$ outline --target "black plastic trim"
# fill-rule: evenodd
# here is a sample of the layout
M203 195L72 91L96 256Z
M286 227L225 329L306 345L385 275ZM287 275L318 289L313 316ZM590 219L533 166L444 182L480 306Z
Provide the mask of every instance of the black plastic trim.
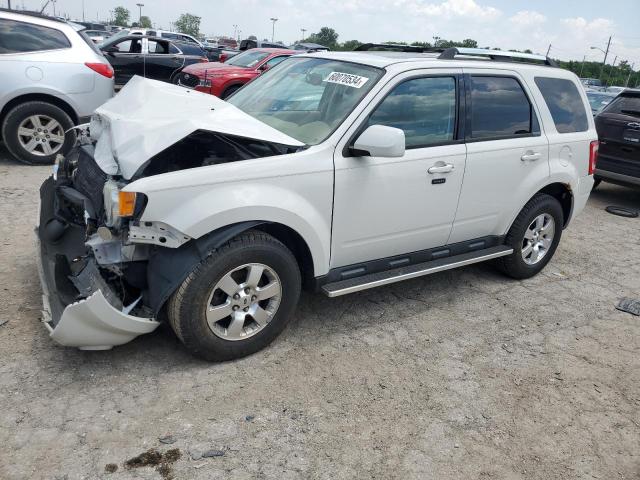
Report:
M394 269L402 266L406 266L454 256L502 245L504 241L504 236L486 236L463 242L408 253L336 268L332 269L325 275L315 278L315 289L319 290L323 285L348 279L357 278L362 276Z

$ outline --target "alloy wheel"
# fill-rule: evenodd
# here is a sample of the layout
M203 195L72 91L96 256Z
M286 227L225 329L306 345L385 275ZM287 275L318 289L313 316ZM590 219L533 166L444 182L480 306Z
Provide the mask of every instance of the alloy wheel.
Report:
M65 133L61 124L53 118L47 115L31 115L22 121L18 128L18 139L21 147L31 154L39 156L48 156L57 153L63 146L65 139Z
M553 243L555 232L555 222L552 216L546 213L537 216L528 227L525 232L522 244L522 257L525 263L529 265L534 265L541 261L547 254Z
M207 323L215 335L226 340L235 341L246 339L256 334L266 327L276 313L280 304L282 293L281 281L275 271L267 265L255 263L240 266L228 272L217 282L208 298L206 316Z

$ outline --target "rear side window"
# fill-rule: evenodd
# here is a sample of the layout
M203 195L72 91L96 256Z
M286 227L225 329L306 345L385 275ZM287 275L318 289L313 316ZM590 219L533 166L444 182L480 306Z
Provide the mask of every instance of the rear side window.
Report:
M454 77L424 77L405 81L394 88L391 92L378 106L369 119L369 125L383 125L402 129L405 134L406 148L417 148L449 142L454 139L456 119L456 81Z
M514 77L470 76L471 102L471 138L483 140L514 137L539 133L538 123L530 103L520 84Z
M60 31L55 29L33 24L5 19L0 19L0 54L20 53L70 48L71 44L65 34Z
M535 82L539 89L549 109L558 133L565 133L582 132L588 130L588 119L586 110L581 96L576 86L572 81L565 79L541 77L536 77Z
M622 94L624 95L619 96L604 108L603 112L612 113L627 115L636 117L640 117L640 96L632 96Z

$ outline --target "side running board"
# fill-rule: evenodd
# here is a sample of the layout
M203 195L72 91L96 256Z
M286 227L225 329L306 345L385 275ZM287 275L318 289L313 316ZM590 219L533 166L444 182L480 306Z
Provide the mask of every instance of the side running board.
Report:
M481 262L512 254L513 248L502 245L449 257L375 273L327 284L322 287L323 293L330 297L336 297L368 289L439 272Z

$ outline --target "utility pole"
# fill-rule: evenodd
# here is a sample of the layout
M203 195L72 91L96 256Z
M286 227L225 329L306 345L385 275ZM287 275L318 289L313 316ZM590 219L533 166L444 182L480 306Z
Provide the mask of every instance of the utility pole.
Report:
M8 10L11 10L11 0L8 0Z
M233 39L234 37L234 39L238 37L238 26L237 24L233 24L234 30Z
M55 5L57 0L51 0L53 7L53 15L55 18L56 14Z
M606 62L610 46L612 37L611 35L608 40L607 47L605 53L604 59L599 76L601 80L603 77L604 69Z
M579 77L582 77L584 66L586 59L586 55L584 55L583 58L582 64L581 66L580 73Z
M278 18L275 18L273 17L269 19L272 21L272 37L271 41L274 42L275 22L276 23L278 20Z
M142 3L138 3L136 4L139 8L139 20L138 24L140 25L141 21L141 16L142 7L145 5Z
M302 40L303 42L306 37L305 34L307 30L308 29L302 28L301 27L302 36Z
M550 43L548 49L546 53L546 57L549 57L549 54L552 46Z
M82 0L82 19L84 23L85 20L85 4L84 0Z
M631 76L633 74L633 70L635 63L632 63L629 75L628 76L625 83L625 87L628 87Z

